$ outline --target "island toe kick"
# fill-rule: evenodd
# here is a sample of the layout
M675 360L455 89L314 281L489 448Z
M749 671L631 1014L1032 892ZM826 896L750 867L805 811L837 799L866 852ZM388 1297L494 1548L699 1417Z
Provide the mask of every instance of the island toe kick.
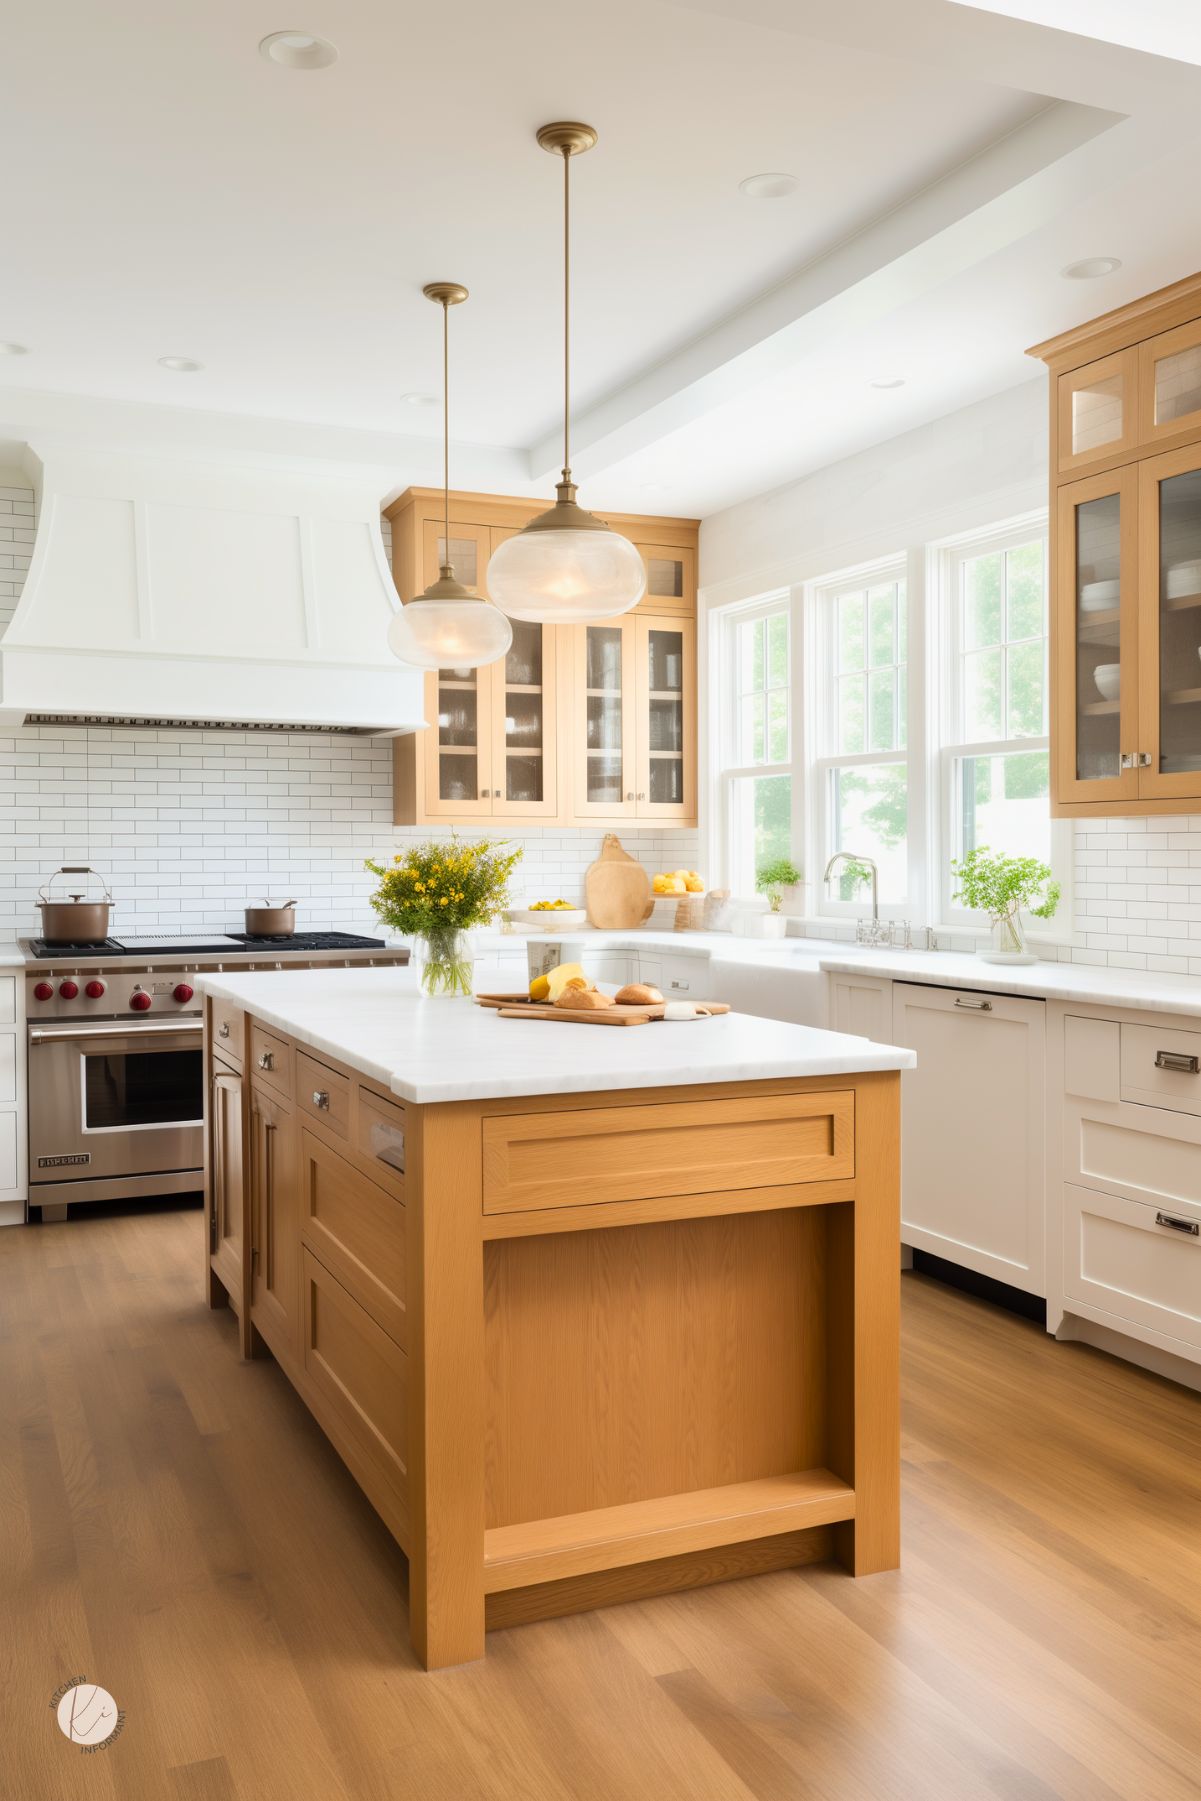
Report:
M832 1558L856 1576L896 1567L899 1554L898 1301L898 1076L895 1071L643 1090L407 1105L361 1075L235 1013L232 1031L216 1038L209 1004L209 1300L236 1307L244 1355L273 1354L409 1557L412 1647L428 1669L482 1657L488 1629Z

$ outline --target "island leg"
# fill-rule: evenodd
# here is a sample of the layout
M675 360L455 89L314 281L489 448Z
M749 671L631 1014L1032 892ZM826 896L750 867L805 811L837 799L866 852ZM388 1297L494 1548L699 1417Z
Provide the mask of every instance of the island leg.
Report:
M840 1562L856 1576L897 1568L900 1562L899 1391L900 1076L892 1071L856 1077L856 1203L841 1210L831 1235L829 1377L831 1468L855 1489L855 1519L835 1527L835 1551Z
M482 1658L485 1646L484 1579L484 1325L481 1160L481 1130L478 1109L449 1104L409 1109L416 1122L416 1144L410 1143L406 1181L409 1324L410 1635L415 1652L427 1670Z

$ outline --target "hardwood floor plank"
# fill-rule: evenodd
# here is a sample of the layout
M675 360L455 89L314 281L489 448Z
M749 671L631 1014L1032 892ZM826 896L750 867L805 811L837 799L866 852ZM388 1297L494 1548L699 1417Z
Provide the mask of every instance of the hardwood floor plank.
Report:
M239 1362L235 1319L204 1305L199 1212L159 1211L0 1231L0 1794L24 1801L616 1801L1172 1801L1201 1794L1201 1730L1194 1673L1201 1667L1201 1399L919 1276L903 1281L904 1519L902 1570L854 1582L832 1565L813 1566L492 1633L486 1661L426 1676L408 1648L406 1560L272 1361ZM85 1757L59 1734L48 1701L60 1683L80 1673L110 1689L127 1715L124 1733L104 1752Z

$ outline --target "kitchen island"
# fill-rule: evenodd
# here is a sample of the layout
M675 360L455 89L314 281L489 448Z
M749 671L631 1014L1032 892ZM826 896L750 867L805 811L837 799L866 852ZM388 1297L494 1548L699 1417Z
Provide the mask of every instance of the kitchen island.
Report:
M895 1567L898 1559L898 1074L913 1054L852 1037L744 1016L619 1028L507 1019L465 1001L420 999L409 971L371 970L205 977L209 1300L237 1311L243 1355L273 1354L409 1557L411 1642L428 1669L480 1657L490 1628L834 1557L855 1576Z

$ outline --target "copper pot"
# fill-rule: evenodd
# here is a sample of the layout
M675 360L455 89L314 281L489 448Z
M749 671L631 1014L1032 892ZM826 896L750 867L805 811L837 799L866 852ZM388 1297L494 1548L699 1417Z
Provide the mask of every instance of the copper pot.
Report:
M42 937L49 944L101 943L108 937L110 916L113 900L106 879L87 866L62 866L43 886L38 895L38 904L42 917ZM64 900L51 898L51 887L61 877L73 878L95 876L104 888L103 900L86 900L87 882L76 884L78 892L69 891L69 899Z
M295 931L295 900L289 900L282 903L271 903L268 899L245 908L245 932L252 936L292 936Z

